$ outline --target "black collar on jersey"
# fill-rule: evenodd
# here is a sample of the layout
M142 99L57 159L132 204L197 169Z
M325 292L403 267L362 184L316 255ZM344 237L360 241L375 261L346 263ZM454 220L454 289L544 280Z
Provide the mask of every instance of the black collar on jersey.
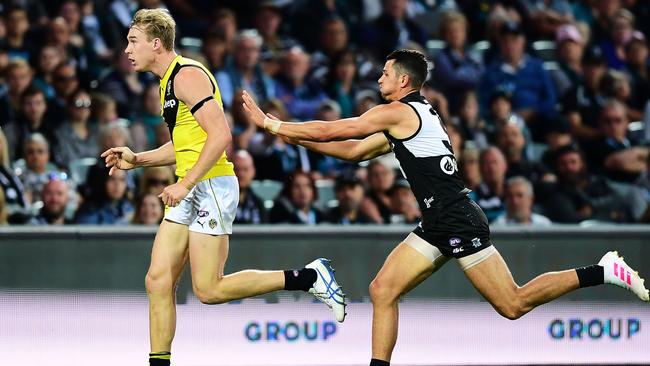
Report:
M419 91L413 91L404 97L400 99L400 102L406 103L413 102L417 102L421 103L426 104L426 100L425 100L424 96L421 95Z

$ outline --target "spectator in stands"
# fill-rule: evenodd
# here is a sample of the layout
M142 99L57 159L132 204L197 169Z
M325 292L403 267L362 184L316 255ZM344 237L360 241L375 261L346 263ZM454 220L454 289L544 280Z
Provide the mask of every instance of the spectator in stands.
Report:
M277 98L283 102L291 116L300 121L314 119L315 114L317 109L327 97L327 95L321 85L308 76L310 64L310 56L302 49L298 47L294 47L287 51L283 60L282 68L282 72L277 80L276 89Z
M593 24L590 24L592 31L592 40L598 43L606 40L609 36L612 25L612 20L616 14L622 7L622 1L618 0L608 0L604 1L597 1L593 4L590 4L591 8L589 12L595 18Z
M519 126L525 131L525 136L528 143L530 139L530 134L522 117L520 116L512 110L512 94L509 92L502 89L497 89L491 94L489 102L489 113L486 119L485 133L488 141L494 143L497 139L497 133L505 125L513 123Z
M482 209L486 215L487 219L491 222L505 212L504 197L505 199L505 186L506 174L508 167L503 153L497 147L489 147L481 152L479 159L482 181L478 188L469 195Z
M84 202L77 213L75 221L78 224L111 225L124 224L128 223L130 216L135 209L127 197L127 179L126 172L121 170L115 171L109 177L107 168L103 170L97 185L88 200Z
M59 165L66 167L74 160L82 158L97 157L100 152L97 143L98 133L97 126L89 124L91 101L90 95L85 91L81 89L72 94L68 103L69 116L66 122L55 131L56 140L61 142L54 147L54 153L55 159Z
M629 78L631 86L632 94L630 101L630 107L637 110L643 110L647 101L650 100L650 66L648 63L649 48L644 34L639 31L634 31L625 46L626 58L626 65L625 70Z
M419 223L421 218L421 213L416 199L407 180L402 178L396 180L393 186L388 193L390 197L390 208L391 210L390 223L406 223L410 224Z
M648 147L639 146L639 141L628 138L628 121L625 106L617 100L607 100L603 107L599 118L602 137L595 144L590 144L587 150L588 162L593 171L604 173L611 179L619 181L632 182L638 178L639 174L645 170L649 150Z
M566 24L559 27L555 36L557 51L557 59L559 68L549 72L555 86L556 94L559 98L563 98L566 92L573 86L582 83L583 79L582 60L585 44L583 37L576 25L572 24Z
M147 193L141 196L136 200L135 211L131 223L138 225L155 225L160 224L164 216L164 206L161 199L155 193Z
M597 120L603 100L598 89L601 82L602 78L606 71L606 63L601 47L588 47L583 54L582 63L584 78L584 82L574 85L570 90L566 92L562 102L562 111L568 122L571 129L571 134L582 144L593 141L599 137L598 125Z
M362 213L371 219L374 223L390 223L391 210L390 212L391 199L389 193L395 181L395 172L389 168L379 160L374 160L368 165L367 170L368 190L366 193L366 197L363 202L361 208Z
M251 188L251 183L255 177L256 172L252 156L245 150L238 150L233 157L233 161L236 177L237 175L239 186L239 201L235 219L235 223L250 224L259 224L267 222L267 213L263 201Z
M233 56L233 61L232 65L228 65L224 70L217 72L215 76L221 93L222 102L226 108L231 108L235 92L240 89L245 89L261 103L275 97L275 83L263 70L259 65L260 59L260 53L263 40L256 30L243 30L237 34Z
M485 120L481 119L477 96L474 91L469 91L461 96L458 113L457 116L452 117L451 123L457 127L462 135L473 144L474 147L480 149L487 147L488 143L488 135L486 130L487 126Z
M547 130L545 138L546 145L547 147L540 160L548 171L555 171L555 154L561 147L576 143L571 134L570 129L567 123L558 122L551 124Z
M489 98L496 89L501 88L511 93L513 109L524 119L535 136L540 139L543 135L545 122L554 117L555 113L556 96L552 82L548 74L544 69L540 60L525 53L526 40L521 26L515 23L510 22L503 25L501 30L500 49L500 59L492 63L486 70L480 85L482 110L487 111Z
M89 65L89 57L88 50L84 49L83 44L76 44L69 25L64 18L60 17L52 18L47 25L47 33L46 35L47 43L58 47L61 51L66 53L68 60L82 75L87 76Z
M53 76L54 70L58 64L59 64L64 60L65 56L63 52L58 48L52 45L46 45L40 50L38 60L38 65L34 79L34 84L40 88L44 93L47 99L54 97L55 93L53 85L54 78Z
M80 82L75 67L71 64L64 61L55 67L53 74L53 86L56 94L48 102L48 108L52 119L55 123L56 126L67 118L67 102L72 94L79 88Z
M421 93L425 98L428 102L438 114L443 121L449 121L451 116L449 110L449 104L447 98L441 93L433 87L430 83L426 82L422 88Z
M574 17L572 11L572 5L566 0L555 0L551 1L541 0L523 0L520 1L525 8L525 15L530 18L535 35L540 38L548 38L555 34L560 26L573 21Z
M634 222L639 222L645 216L650 219L650 155L646 162L646 170L640 174L639 178L635 181L633 186L630 189L626 197L626 201L630 203L632 218Z
M236 42L238 25L236 14L228 8L219 8L214 11L211 17L210 27L207 33L214 33L222 35L225 40L227 48L227 54L233 54Z
M26 196L29 202L34 202L40 199L43 187L49 179L51 173L57 173L56 169L50 162L50 146L45 137L39 133L34 133L27 138L24 145L25 167L19 176L24 186Z
M282 9L273 1L266 0L259 3L256 10L253 22L263 41L261 49L261 55L262 65L267 75L275 77L280 69L280 60L283 52L292 46L296 45L296 41L280 35L280 31L282 22Z
M28 202L25 196L23 184L11 168L10 164L7 140L1 128L0 129L0 187L4 194L4 206L7 210L10 216L15 215L18 217L25 213L28 208Z
M18 112L20 109L22 96L25 90L29 87L32 82L33 76L32 70L26 61L18 59L10 61L6 69L6 82L8 87L0 97L0 122L0 126L4 126L8 123L16 120Z
M355 104L355 99L358 89L357 67L354 52L347 50L338 53L332 57L327 78L327 91L330 97L336 101L340 107L341 111L341 117L348 118L354 116Z
M324 212L315 205L318 198L315 182L308 173L297 171L287 177L279 197L275 201L274 205L269 214L270 223L316 224L320 223L325 220Z
M25 8L18 6L10 6L5 11L4 15L6 23L6 42L8 46L8 52L10 59L19 59L28 62L33 55L33 48L34 43L28 38L28 33L30 26L27 12Z
M600 43L607 61L608 66L613 69L619 70L623 68L625 64L625 45L631 36L634 29L635 17L628 9L620 9L615 12L610 20L609 36Z
M475 90L479 83L483 70L481 63L470 54L466 48L467 33L469 26L464 15L454 11L450 11L443 15L440 27L440 35L447 45L445 49L437 53L434 59L433 80L435 86L447 97L450 102L449 109L452 114L457 114L460 109L460 102L465 94L469 91Z
M523 126L513 122L504 124L499 130L497 136L497 146L505 156L508 168L506 173L506 177L523 176L534 184L537 184L543 181L548 181L554 179L551 175L541 163L536 161L532 161L528 159L525 153L526 143L523 131Z
M110 96L116 101L118 116L123 118L132 119L140 108L141 95L144 91L144 85L140 79L140 74L135 71L126 53L122 52L116 52L113 62L114 67L105 75L99 80L99 91Z
M150 83L145 88L141 100L141 107L137 117L130 127L134 142L134 151L143 151L157 147L156 140L156 130L161 123L167 128L160 114L161 107L159 85L156 83Z
M42 194L43 207L40 210L38 214L29 221L29 224L34 225L60 225L71 224L72 222L65 217L66 206L68 205L69 199L69 188L65 181L59 179L55 177L49 180L44 186Z
M52 146L56 146L57 141L51 121L46 117L47 106L43 92L35 86L29 86L23 93L21 100L21 107L16 122L8 124L5 131L9 143L10 155L15 160L22 157L23 144L30 135L34 133L41 133L48 141Z
M318 80L322 79L327 72L332 72L330 67L328 71L328 65L332 64L332 59L342 52L346 51L349 47L349 33L344 20L339 16L335 15L324 19L320 31L320 40L319 47L312 55L312 66L314 69L314 75Z
M148 167L144 168L140 180L138 196L143 196L150 193L157 195L161 194L165 187L173 184L176 180L172 168L168 166L162 166L158 167Z
M614 99L619 101L626 106L626 113L629 119L634 121L642 118L642 111L630 107L628 103L631 97L631 88L630 83L626 75L622 72L614 70L608 70L602 78L599 88L601 96L606 99Z
M482 181L481 176L479 160L479 150L474 148L467 148L462 151L460 159L458 159L458 165L459 173L466 187L472 190L477 190Z
M216 75L217 72L223 70L228 63L233 62L228 52L228 45L224 35L216 31L207 33L203 38L201 50L207 61L206 67L208 67L212 73Z
M291 8L290 19L292 34L300 43L306 47L309 52L314 52L319 44L319 38L323 35L322 31L326 23L330 20L336 18L340 18L344 23L349 35L357 32L365 10L367 2L362 0L296 0ZM314 30L321 30L321 32L314 32Z
M407 16L407 11L408 0L382 0L382 12L379 17L363 25L359 35L360 39L359 43L369 50L374 55L377 60L383 60L387 54L397 49L408 48L414 43L422 49L426 42L426 34L424 30Z
M117 110L117 105L115 101L111 96L101 93L93 93L92 98L91 104L92 108L91 109L93 122L101 128L118 119ZM159 99L157 104L160 104Z
M567 145L556 152L555 168L558 182L545 191L544 199L540 201L543 206L545 215L554 222L563 223L577 223L590 219L604 221L625 222L628 216L628 209L626 204L603 177L589 174L582 151L576 145Z
M378 104L379 103L379 99L377 95L377 91L370 89L364 89L358 91L356 95L355 102L355 115L361 115Z
M533 212L534 195L533 186L525 177L519 176L510 177L506 182L505 200L506 202L506 212L495 219L494 224L499 225L517 225L546 226L551 225L551 221L547 217Z
M330 210L327 221L333 224L349 225L352 224L366 224L374 222L370 218L366 216L359 210L364 197L364 189L361 180L352 173L347 173L337 177L335 185L335 195L338 202L338 205Z

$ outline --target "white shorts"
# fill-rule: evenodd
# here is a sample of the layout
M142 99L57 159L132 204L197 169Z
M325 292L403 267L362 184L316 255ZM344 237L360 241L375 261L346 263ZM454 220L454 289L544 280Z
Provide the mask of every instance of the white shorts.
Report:
M214 235L232 234L232 225L236 215L239 197L238 181L236 176L220 176L200 181L176 207L167 207L164 219L188 226L190 231Z

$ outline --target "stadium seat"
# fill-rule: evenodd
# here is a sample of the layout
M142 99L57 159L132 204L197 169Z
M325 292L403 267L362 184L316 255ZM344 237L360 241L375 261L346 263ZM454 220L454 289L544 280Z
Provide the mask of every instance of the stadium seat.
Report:
M429 57L434 58L437 53L446 48L446 42L442 40L431 39L426 42L426 50Z
M334 207L339 203L337 202L334 187L334 182L330 180L317 180L316 185L318 192L318 200L323 207L330 208Z
M89 168L97 163L97 158L82 158L71 161L69 165L69 168L72 179L80 185L84 184L86 180Z
M541 40L533 42L532 47L535 51L536 55L544 61L556 61L556 44L554 41L544 40Z
M250 189L259 197L264 201L264 206L268 209L272 208L274 199L276 198L282 189L283 186L281 182L270 180L253 180L251 183Z

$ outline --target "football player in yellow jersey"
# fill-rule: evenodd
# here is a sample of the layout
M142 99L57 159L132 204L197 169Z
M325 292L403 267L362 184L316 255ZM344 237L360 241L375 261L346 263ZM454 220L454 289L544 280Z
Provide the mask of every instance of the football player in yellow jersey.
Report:
M162 114L172 134L172 141L156 149L135 154L127 147L114 147L102 153L111 174L117 169L125 170L145 166L177 165L178 182L166 187L160 196L167 206L164 220L159 227L152 250L151 262L145 281L146 288L150 303L150 365L170 365L171 347L176 325L175 290L180 276L189 257L194 293L202 303L217 304L283 289L308 291L333 309L336 320L343 322L345 314L345 299L340 286L336 283L328 260L319 258L299 270L275 271L247 270L224 276L224 269L229 247L229 239L239 197L237 179L224 153L233 138L223 112L218 88L212 74L199 63L176 54L173 48L175 35L175 22L167 11L159 9L142 9L135 14L127 37L128 43L125 52L137 72L151 71L161 79L161 94Z

